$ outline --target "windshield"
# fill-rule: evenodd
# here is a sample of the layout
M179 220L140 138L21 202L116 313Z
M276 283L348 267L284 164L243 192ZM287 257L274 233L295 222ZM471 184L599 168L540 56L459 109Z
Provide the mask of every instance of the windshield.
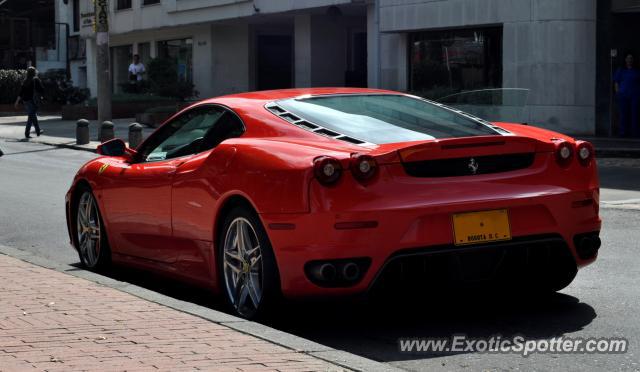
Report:
M500 134L489 125L454 111L414 97L402 95L382 94L358 95L348 95L322 96L281 100L276 103L284 109L310 122L336 132L374 144L379 144L426 140L438 138L450 138Z

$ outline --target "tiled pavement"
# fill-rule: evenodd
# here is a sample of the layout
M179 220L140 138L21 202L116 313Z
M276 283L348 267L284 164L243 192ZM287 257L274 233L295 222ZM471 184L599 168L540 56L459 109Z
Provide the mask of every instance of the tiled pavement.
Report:
M297 352L209 321L76 277L30 264L4 255L0 255L0 371L26 371L33 370L62 371L88 370L95 371L147 371L168 370L253 371L260 370L297 371L344 370L307 354Z

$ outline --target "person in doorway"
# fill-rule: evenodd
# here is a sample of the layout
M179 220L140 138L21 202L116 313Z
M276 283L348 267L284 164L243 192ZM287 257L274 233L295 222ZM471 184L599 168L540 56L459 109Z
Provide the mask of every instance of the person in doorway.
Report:
M615 73L614 78L616 96L619 107L620 118L619 133L620 137L631 136L636 137L640 135L639 111L640 97L640 71L634 67L634 56L628 53L625 57L625 63L624 67L618 69Z
M133 85L136 92L139 92L140 86L143 79L143 75L146 71L144 64L140 60L139 54L133 55L133 61L129 67L129 82Z
M31 138L30 134L32 125L35 129L37 136L40 136L43 132L39 126L37 114L38 109L38 105L41 101L44 93L44 88L38 76L37 70L33 67L29 67L27 70L27 76L23 82L18 96L14 105L16 109L22 101L24 105L28 116L25 131L25 138Z

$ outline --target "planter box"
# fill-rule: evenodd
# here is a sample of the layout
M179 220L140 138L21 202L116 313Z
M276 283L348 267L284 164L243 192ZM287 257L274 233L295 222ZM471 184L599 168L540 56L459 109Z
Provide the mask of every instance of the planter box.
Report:
M133 102L129 103L121 102L114 102L112 105L112 118L115 119L131 118L136 117L136 114L143 112L151 108L162 106L167 106L167 101L160 101L156 102L150 101L148 102ZM97 120L97 107L78 105L68 105L62 107L62 120L76 120L80 119Z
M15 108L13 104L0 104L0 115L9 116L26 115L26 113L23 104L19 105L18 109ZM39 111L38 109L39 114L46 113L59 114L62 108L59 106L49 104L39 105Z
M155 128L159 126L172 116L175 114L169 113L138 113L135 117L137 123L149 126Z

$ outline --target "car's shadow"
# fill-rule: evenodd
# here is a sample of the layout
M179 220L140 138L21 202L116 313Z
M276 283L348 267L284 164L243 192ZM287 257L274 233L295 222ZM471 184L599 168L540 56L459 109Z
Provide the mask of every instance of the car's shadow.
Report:
M449 338L455 335L463 334L473 338L487 338L499 334L503 339L519 335L532 339L549 338L581 330L595 319L596 313L592 307L574 297L560 293L544 297L535 297L520 293L516 297L473 290L458 290L434 294L424 293L409 295L399 295L362 299L325 300L308 302L296 301L286 301L263 323L280 330L335 348L384 362L431 358L446 355L451 353L422 352L418 354L400 353L398 339L431 338ZM221 298L204 289L191 286L144 271L121 267L116 267L103 274L117 280L127 282L181 300L224 311Z
M397 296L346 302L291 304L278 315L267 323L273 327L339 349L348 351L375 360L387 362L411 359L422 359L443 356L451 353L423 352L416 354L400 353L399 348L399 339L421 339L426 338L449 339L454 335L465 335L472 338L487 338L499 334L503 339L519 335L532 339L548 338L577 331L588 325L596 316L595 310L590 306L569 295L559 293L545 297L528 297L522 296L507 298L494 294L463 290L450 293L440 293L436 295L423 294L412 297Z

